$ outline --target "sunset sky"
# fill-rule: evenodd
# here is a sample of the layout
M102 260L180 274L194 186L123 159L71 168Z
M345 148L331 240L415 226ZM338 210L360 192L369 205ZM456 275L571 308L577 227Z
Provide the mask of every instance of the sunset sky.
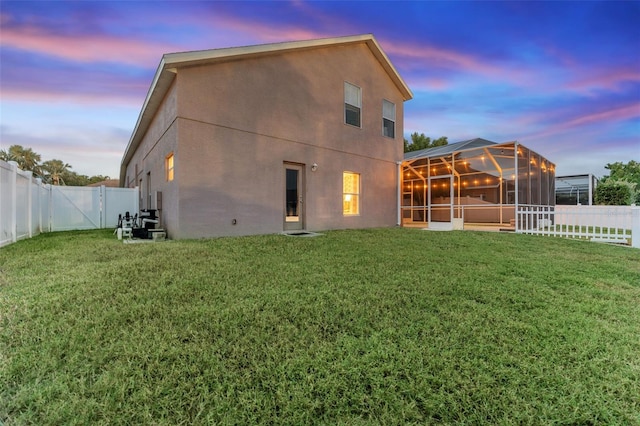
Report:
M17 143L42 155L42 162L54 158L67 162L77 174L119 176L120 161L163 53L372 33L413 92L415 98L405 103L405 138L415 131L435 138L446 135L451 142L480 137L498 142L517 140L557 164L557 175L591 173L601 177L608 162L640 160L640 1L573 2L372 2L236 1L232 2L148 1L34 2L1 0L0 11L0 150Z

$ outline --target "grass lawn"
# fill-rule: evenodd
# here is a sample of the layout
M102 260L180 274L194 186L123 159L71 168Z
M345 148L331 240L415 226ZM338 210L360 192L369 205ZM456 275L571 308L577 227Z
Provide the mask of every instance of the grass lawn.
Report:
M431 232L400 228L329 232L316 238L287 237L279 235L123 245L108 231L49 233L0 249L0 425L27 424L345 424L495 424L640 425L640 250L564 239L499 233Z

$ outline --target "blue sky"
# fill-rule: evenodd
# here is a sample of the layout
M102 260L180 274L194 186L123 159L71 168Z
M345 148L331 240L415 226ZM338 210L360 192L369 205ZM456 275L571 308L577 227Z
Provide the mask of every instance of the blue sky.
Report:
M364 1L344 2L264 1L202 2L180 1L42 2L1 0L0 5L0 149L17 143L40 153L43 161L56 158L71 164L78 174L118 176L121 158L158 64L163 53L372 33L414 93L414 99L405 103L405 137L416 131L435 138L446 135L451 142L480 137L497 142L517 140L556 163L558 175L588 173L603 176L608 162L640 160L640 1L522 2L440 2Z

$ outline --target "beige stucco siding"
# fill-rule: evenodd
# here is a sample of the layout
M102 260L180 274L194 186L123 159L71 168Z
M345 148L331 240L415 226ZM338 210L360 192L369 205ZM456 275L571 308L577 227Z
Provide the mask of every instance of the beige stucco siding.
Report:
M148 193L162 192L161 226L167 230L170 238L189 238L276 233L284 230L285 192L285 164L294 164L303 171L303 228L312 231L334 229L394 226L397 220L398 163L403 159L403 101L410 93L403 84L399 86L397 73L390 75L366 42L298 49L269 51L250 55L212 57L190 61L173 62L161 71L158 84L167 94L148 97L152 106L143 117L140 133L134 133L135 148L125 168L127 185L141 185L141 209L150 208ZM346 171L360 174L360 214L352 216L343 215L343 175ZM360 87L362 92L361 127L355 127L344 123L344 81ZM383 137L382 102L386 99L396 105L396 138ZM165 175L165 159L171 152L174 156L174 181L168 182Z
M275 171L269 168L282 169L276 158L264 149L258 148L259 143L253 138L248 139L245 133L226 128L188 120L180 120L179 125L182 144L178 161L179 165L184 168L179 175L180 197L180 229L172 231L175 238L194 238L211 236L256 234L273 232L279 224L278 220L279 216L274 210L273 200L278 197L279 185ZM237 225L232 225L233 218L237 220Z
M403 112L401 95L391 80L366 46L363 44L286 53L225 63L181 69L177 72L180 88L179 106L180 116L207 123L324 147L378 158L402 160L402 145L382 136L382 98L388 99L396 104L398 121L396 126L401 130ZM362 129L344 124L344 80L363 88ZM401 141L403 135L398 135L396 142Z
M165 169L165 157L172 152L177 156L178 148L178 135L176 118L177 114L177 88L175 83L167 93L157 113L154 117L138 148L135 152L126 169L126 186L139 186L140 194L140 209L149 209L149 191L153 193L159 190L162 194L162 209L160 218L163 226L169 223L174 223L177 227L177 206L179 201L177 187L174 183L166 182ZM151 188L147 187L150 180Z
M393 226L396 222L397 161L402 160L402 96L365 45L289 53L219 64L179 69L177 76L178 133L179 149L175 149L177 185L179 189L176 223L169 219L169 213L163 213L169 233L174 238L191 238L228 235L244 235L280 232L283 228L285 162L304 165L305 197L305 229L314 230L384 226ZM344 216L342 210L342 174L344 170L359 173L362 181L360 216ZM362 128L357 128L344 124L344 80L362 87ZM382 136L382 98L396 103L396 139ZM168 209L168 196L163 196L164 210ZM311 166L318 163L318 170L312 173Z
M174 123L177 113L177 89L174 83L162 102L162 104L143 137L141 142L127 165L126 172L126 185L129 186L139 184L139 179L153 166L148 163L148 155L155 150L162 137L164 141L163 144L169 144L166 148L170 150L176 148L177 139L175 135L171 136L166 134L168 130ZM165 151L165 146L160 148ZM136 166L138 173L136 174Z
M249 139L242 131L186 120L179 120L180 141L190 140L190 144L181 146L179 164L184 165L179 174L180 196L180 227L172 230L174 238L192 238L228 235L245 235L280 232L283 228L284 194L284 162L304 164L305 196L304 202L306 230L318 230L382 226L394 226L396 219L396 177L397 166L393 163L273 138L257 135ZM344 216L342 210L342 174L345 170L361 174L361 211L359 216ZM310 171L313 163L319 164L316 172Z

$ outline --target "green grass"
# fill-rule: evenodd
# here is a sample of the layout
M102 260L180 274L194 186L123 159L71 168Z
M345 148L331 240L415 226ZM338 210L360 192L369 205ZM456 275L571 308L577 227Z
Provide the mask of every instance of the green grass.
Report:
M316 238L297 238L278 235L130 245L117 241L110 231L50 233L0 249L0 424L292 424L483 424L640 425L640 250L564 239L499 233L431 232L402 228L328 232Z

